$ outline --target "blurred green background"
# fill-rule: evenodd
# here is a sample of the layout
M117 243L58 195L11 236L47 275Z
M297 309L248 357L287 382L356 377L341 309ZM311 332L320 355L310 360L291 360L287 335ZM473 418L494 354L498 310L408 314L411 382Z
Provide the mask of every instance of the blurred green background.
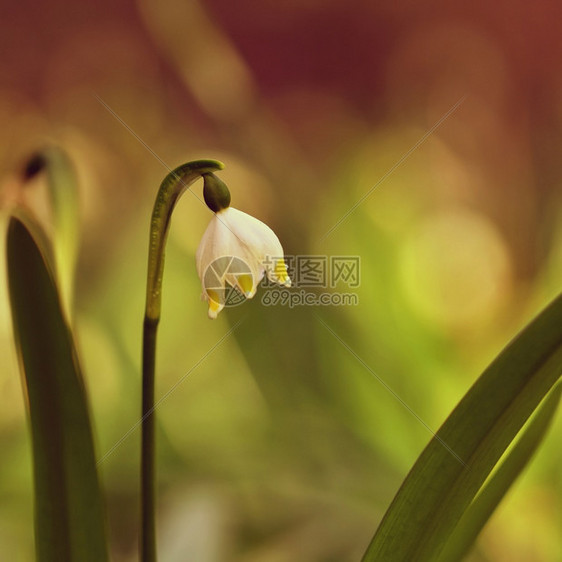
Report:
M77 4L53 0L42 6L29 1L3 5L0 26L0 199L3 208L22 198L50 224L43 179L36 179L22 192L18 173L29 154L50 141L64 147L74 160L80 180L82 238L76 280L76 332L92 404L114 561L136 560L139 431L128 432L138 422L140 406L140 349L150 213L157 188L171 167L202 157L223 160L233 205L267 222L278 234L288 255L360 256L360 287L324 289L357 294L357 306L263 306L261 289L252 302L223 311L216 322L208 321L194 262L194 253L211 214L188 192L175 212L168 247L157 368L158 417L159 547L162 561L235 562L358 561L396 490L431 435L412 412L435 431L482 370L518 330L560 291L562 278L562 39L559 32L562 3L478 2L383 3L304 0L298 2L107 0ZM562 560L562 426L559 417L543 446L483 532L469 561L548 562ZM15 357L2 260L0 293L0 552L5 560L28 561L34 557L30 450L20 378Z

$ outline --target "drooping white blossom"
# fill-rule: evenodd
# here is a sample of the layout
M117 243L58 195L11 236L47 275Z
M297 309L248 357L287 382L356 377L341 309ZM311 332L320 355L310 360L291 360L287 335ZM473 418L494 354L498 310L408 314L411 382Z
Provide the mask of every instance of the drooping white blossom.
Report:
M203 287L203 298L209 302L208 316L214 319L225 306L226 298L227 284L236 289L247 298L251 298L255 295L258 285L265 275L271 281L290 288L291 281L288 275L282 246L277 236L266 224L246 213L231 207L227 207L216 212L202 237L196 255L197 270Z

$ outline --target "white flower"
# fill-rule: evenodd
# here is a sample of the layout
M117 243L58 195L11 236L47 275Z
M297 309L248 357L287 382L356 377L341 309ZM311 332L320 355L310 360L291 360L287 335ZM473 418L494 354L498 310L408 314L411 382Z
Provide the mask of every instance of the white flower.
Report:
M228 297L226 283L235 288L248 299L255 295L258 285L265 275L272 281L287 287L291 285L283 255L283 249L277 236L266 224L249 215L230 206L218 211L213 217L202 238L196 254L196 265L203 289L202 298L209 303L208 315L213 320L224 307Z

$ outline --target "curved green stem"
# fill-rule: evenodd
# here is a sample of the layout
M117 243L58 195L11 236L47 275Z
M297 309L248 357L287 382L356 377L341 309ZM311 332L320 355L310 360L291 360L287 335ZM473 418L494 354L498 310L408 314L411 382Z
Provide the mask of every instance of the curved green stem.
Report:
M155 459L155 423L154 404L156 343L157 329L160 318L162 283L166 242L173 210L179 198L188 187L202 175L223 169L223 164L213 160L201 160L183 164L168 174L160 186L154 206L151 220L145 316L143 328L142 381L142 429L141 452L141 523L140 556L141 562L156 562L156 551L155 510L156 496Z

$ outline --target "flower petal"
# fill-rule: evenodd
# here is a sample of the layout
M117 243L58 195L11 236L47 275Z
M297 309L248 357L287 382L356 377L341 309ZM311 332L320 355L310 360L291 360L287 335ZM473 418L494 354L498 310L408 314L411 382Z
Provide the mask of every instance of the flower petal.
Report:
M196 253L196 266L203 288L204 298L209 301L209 317L215 318L225 305L225 293L226 283L237 289L248 298L253 297L262 278L267 274L268 279L288 287L291 283L283 256L283 250L279 239L269 227L254 217L229 206L216 213L204 233Z

